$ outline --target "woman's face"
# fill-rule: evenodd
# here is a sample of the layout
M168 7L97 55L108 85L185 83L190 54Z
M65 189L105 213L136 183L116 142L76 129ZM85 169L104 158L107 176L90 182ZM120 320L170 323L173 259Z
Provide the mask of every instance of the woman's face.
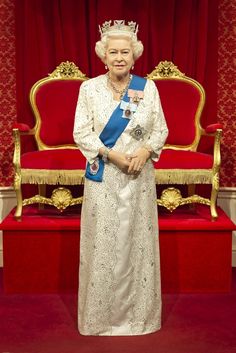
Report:
M116 77L123 77L129 74L130 70L134 63L133 55L133 51L131 45L131 40L127 38L123 37L124 38L113 38L115 37L108 39L108 46L105 55L105 62L110 72L111 76Z

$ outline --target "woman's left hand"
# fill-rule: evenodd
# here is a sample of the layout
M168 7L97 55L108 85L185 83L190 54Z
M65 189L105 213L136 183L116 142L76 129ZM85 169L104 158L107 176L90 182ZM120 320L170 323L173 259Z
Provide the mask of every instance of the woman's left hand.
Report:
M136 174L140 173L146 162L150 157L151 153L145 148L142 147L138 149L133 153L129 155L127 155L127 159L131 162L130 163L128 170L128 174Z

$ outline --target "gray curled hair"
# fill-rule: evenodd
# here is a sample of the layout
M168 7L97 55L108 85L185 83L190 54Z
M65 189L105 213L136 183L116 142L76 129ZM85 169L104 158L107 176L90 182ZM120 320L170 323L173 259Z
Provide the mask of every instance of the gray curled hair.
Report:
M128 38L131 40L131 44L133 51L134 61L136 61L142 54L144 49L143 45L141 41L137 39L137 36L131 33L123 33L121 34L118 30L115 34L113 30L113 33L108 33L102 36L101 40L97 41L95 47L95 51L98 57L99 57L104 63L106 50L108 45L108 41L109 39L118 37L121 38L123 37Z

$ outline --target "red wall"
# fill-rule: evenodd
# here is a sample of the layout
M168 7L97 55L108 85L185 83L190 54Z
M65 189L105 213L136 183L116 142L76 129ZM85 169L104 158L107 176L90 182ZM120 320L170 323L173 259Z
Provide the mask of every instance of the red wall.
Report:
M218 120L224 124L224 132L222 142L222 171L221 186L229 187L232 186L236 187L236 0L219 0L219 7L218 38L218 98L217 96L218 105L217 110Z
M236 84L235 80L236 74L236 5L236 0L219 0L219 28L218 65L218 98L218 117L215 118L224 125L224 133L222 143L222 158L221 181L221 186L236 186L236 119L235 115L236 95ZM14 0L0 0L0 63L1 61L0 70L0 186L11 186L13 181L12 158L13 151L12 132L11 133L13 123L16 119L15 68L15 38L14 7Z
M15 33L14 10L14 0L0 0L0 58L0 136L0 185L4 186L8 186L12 184L13 175L12 166L12 153L13 149L12 134L12 124L15 119L16 121L16 87L15 54Z

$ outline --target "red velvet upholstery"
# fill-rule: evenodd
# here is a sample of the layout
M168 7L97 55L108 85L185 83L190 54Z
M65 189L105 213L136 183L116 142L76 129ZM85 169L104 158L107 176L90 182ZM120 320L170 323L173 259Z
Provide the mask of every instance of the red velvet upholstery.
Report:
M205 130L201 125L201 115L204 108L206 98L204 89L200 83L184 74L171 61L161 61L147 77L154 81L158 89L164 113L169 130L169 134L162 152L159 161L154 163L156 181L157 185L172 185L172 187L165 188L157 200L158 206L163 206L171 212L180 206L192 203L209 204L212 220L216 220L218 216L216 208L216 204L219 187L219 175L221 158L220 153L220 141L222 130L222 125L217 123L209 125ZM200 184L207 184L211 185L211 191L210 198L206 196L207 191L202 195L197 195L195 186ZM206 137L209 137L209 150L211 145L212 152L206 153L199 152ZM177 185L188 185L188 197L182 197L181 191L175 187ZM203 194L202 189L198 187L197 191Z
M53 150L49 150L29 152L22 155L21 158L21 168L32 169L65 170L70 170L85 169L86 162L85 158L82 154L79 149L57 149Z
M213 165L213 157L210 155L198 152L186 151L182 151L166 149L162 151L159 161L154 163L155 169L211 169Z
M212 133L216 132L217 129L223 129L223 125L219 123L214 123L216 124L212 124L206 127L205 129L206 133Z
M83 81L77 80L71 80L55 80L44 83L36 91L35 101L41 118L40 137L43 143L49 146L52 146L68 144L74 144L73 135L73 129L75 112L80 86Z
M186 82L174 79L170 79L166 80L158 80L154 81L158 89L160 96L162 104L163 109L169 130L169 134L166 143L173 145L187 145L191 144L194 140L195 136L195 125L194 123L196 110L198 106L200 99L200 94L196 87Z
M17 200L17 205L15 216L17 219L21 219L23 205L35 203L53 205L62 211L67 207L82 203L82 197L74 197L69 189L64 186L81 185L83 182L86 160L76 145L73 138L73 132L76 107L81 83L88 79L73 62L66 61L61 63L49 76L37 81L30 90L30 102L33 113L35 117L35 125L31 130L26 124L20 123L15 124L13 131L15 146L13 162L15 169L14 187L16 192ZM34 136L37 148L35 151L35 146L31 146L31 150L22 148L28 152L21 152L21 142L29 141L20 137L23 135L29 135ZM38 185L38 194L30 195L37 189L29 189L30 198L26 198L26 193L28 197L28 188L22 189L22 184L33 184ZM52 189L51 200L47 197L49 189L47 185L63 186Z
M23 132L27 132L31 129L30 128L27 124L21 123L16 123L13 125L13 129L19 129L19 131Z

